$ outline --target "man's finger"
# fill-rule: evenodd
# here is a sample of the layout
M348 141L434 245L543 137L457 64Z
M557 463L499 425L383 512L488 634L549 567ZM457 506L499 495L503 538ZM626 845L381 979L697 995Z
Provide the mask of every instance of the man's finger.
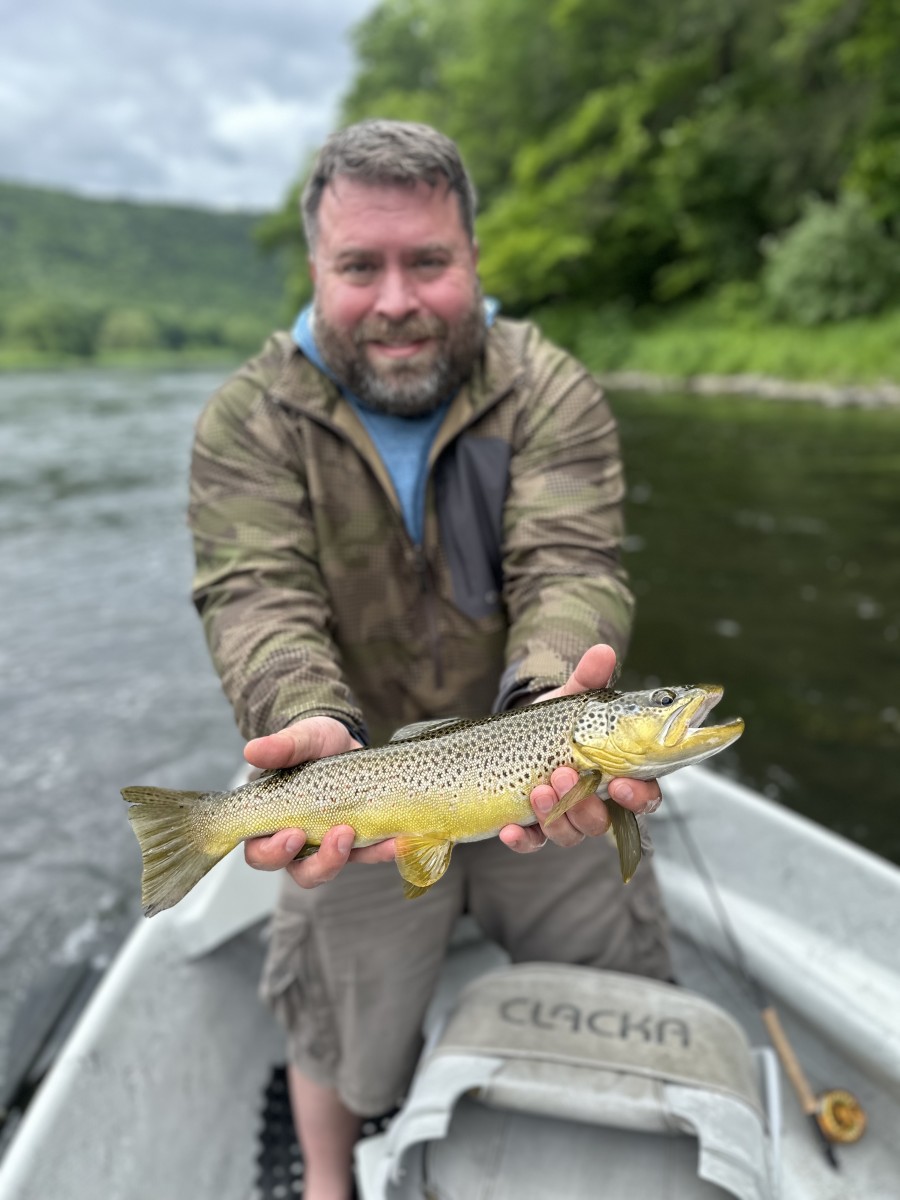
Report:
M615 670L616 662L616 653L610 645L598 644L591 647L585 652L567 681L560 687L552 690L538 697L536 702L553 698L580 694L586 691L607 686Z
M244 847L245 860L252 868L269 871L281 870L290 863L305 844L306 838L304 831L297 829L284 829L270 836L253 838L246 841Z
M285 730L255 739L247 743L244 749L244 758L254 766L264 770L270 770L292 766L301 761L300 752L296 739Z
M391 838L373 845L352 850L348 861L367 863L377 863L389 861L393 861L396 857L395 839Z
M267 770L290 767L309 760L318 759L355 748L360 746L341 722L329 717L313 717L303 719L275 733L249 741L244 749L244 757L254 766Z
M525 827L514 825L507 825L501 829L498 836L503 843L510 849L518 853L532 853L542 848L548 840L538 824Z
M605 687L613 675L616 665L616 653L610 645L598 644L589 648L582 657L569 678L560 690L560 695L575 695L587 690Z
M351 826L342 825L334 827L326 833L317 852L308 858L288 864L287 870L296 883L303 888L315 888L333 879L346 864L350 855L354 838L354 832Z
M543 835L561 847L571 847L583 841L584 834L577 830L568 819L568 814L564 814L549 824L545 823L547 816L562 794L556 786L540 785L531 792L532 806L538 818ZM577 774L569 768L560 768L554 773L554 777L563 772L577 779Z
M561 817L547 825L546 818L553 806L571 790L579 780L578 774L571 766L558 767L552 774L550 785L540 785L531 792L532 805L542 828L549 838L559 845L577 845L585 836L594 837L603 835L608 830L609 818L605 803L596 795L591 795L576 804Z
M620 778L609 781L609 794L613 800L637 814L647 814L655 812L660 806L663 798L658 780L640 780L629 778Z
M567 812L566 816L574 829L587 837L596 837L601 836L607 832L609 825L609 817L607 808L602 799L596 795L592 795L574 806Z

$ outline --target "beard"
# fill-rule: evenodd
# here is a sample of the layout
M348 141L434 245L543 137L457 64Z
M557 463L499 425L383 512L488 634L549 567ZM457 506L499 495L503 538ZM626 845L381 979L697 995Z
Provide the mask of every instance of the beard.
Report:
M324 319L317 302L314 311L314 333L321 356L337 378L363 405L376 411L409 417L431 413L454 393L471 375L483 351L486 329L481 291L476 287L471 308L453 325L432 314L423 314L396 321L374 316L365 318L349 331L341 331ZM385 360L376 367L368 357L367 344L373 341L389 344L406 344L425 339L434 342L426 361Z

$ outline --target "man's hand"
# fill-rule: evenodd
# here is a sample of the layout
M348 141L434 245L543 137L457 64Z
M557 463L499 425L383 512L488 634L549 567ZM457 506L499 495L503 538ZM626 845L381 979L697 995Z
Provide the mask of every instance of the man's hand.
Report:
M273 871L285 868L300 887L313 888L331 880L348 861L377 862L392 860L395 856L393 839L352 851L354 832L351 826L339 825L328 831L316 853L300 861L293 861L307 841L303 829L290 828L281 830L270 836L250 839L245 843L245 858L248 864L257 869ZM245 747L244 756L251 765L266 770L295 766L302 762L361 748L342 723L331 717L317 716L299 720L280 732L250 741Z
M548 838L560 846L574 846L587 837L599 836L607 831L609 821L606 805L597 795L589 796L545 828L541 823L556 802L568 792L578 779L578 773L571 767L559 767L552 774L550 784L537 786L532 792L530 799L539 824L527 827L507 825L500 831L499 838L511 849L520 853L528 853L541 848ZM600 644L587 649L566 684L539 697L536 703L559 696L575 695L587 690L605 687L609 682L615 669L616 657L612 647ZM609 782L609 794L616 802L638 814L656 811L661 801L661 792L658 782L619 778Z

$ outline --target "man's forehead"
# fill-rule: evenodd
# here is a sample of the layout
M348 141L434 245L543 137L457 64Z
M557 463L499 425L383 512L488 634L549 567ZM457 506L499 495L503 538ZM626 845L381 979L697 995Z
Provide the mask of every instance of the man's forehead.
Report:
M328 197L332 203L341 204L353 199L364 199L367 197L374 201L380 196L402 195L429 198L435 195L446 196L450 191L450 181L442 175L432 181L425 179L364 179L351 175L337 174L331 178L322 193L323 204Z
M410 182L366 181L340 175L332 179L323 191L319 212L320 226L325 230L335 230L350 222L364 222L368 213L375 215L400 210L421 212L446 221L450 215L460 231L465 232L458 198L451 188L449 181L442 177L434 183L422 179Z

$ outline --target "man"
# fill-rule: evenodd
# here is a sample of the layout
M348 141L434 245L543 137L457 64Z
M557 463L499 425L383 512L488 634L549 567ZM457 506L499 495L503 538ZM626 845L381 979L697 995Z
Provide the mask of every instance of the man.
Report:
M614 422L602 394L586 371L528 324L501 319L479 291L473 189L453 143L426 126L376 120L352 126L327 140L303 195L303 213L315 299L290 336L278 334L213 397L198 424L192 479L191 519L197 556L195 596L215 663L248 743L246 759L259 768L283 767L383 740L401 723L449 715L472 716L606 684L627 641L632 604L619 558L623 482ZM400 1100L416 1060L421 1023L453 924L464 908L517 959L547 959L614 967L666 978L670 973L661 906L650 862L623 889L602 801L591 796L550 827L506 827L497 840L458 846L447 877L414 903L403 900L390 842L351 852L352 829L336 826L313 856L294 861L305 840L300 829L247 843L246 860L258 869L288 869L263 979L263 993L287 1028L291 1092L309 1200L343 1200L351 1194L351 1155L361 1116L384 1111ZM642 813L660 802L657 783L619 780L609 786L617 801ZM573 769L561 768L530 797L539 820L576 779Z

